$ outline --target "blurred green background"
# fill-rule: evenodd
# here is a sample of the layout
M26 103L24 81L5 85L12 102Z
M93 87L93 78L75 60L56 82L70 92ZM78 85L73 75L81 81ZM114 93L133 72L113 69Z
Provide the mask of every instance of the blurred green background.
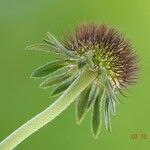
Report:
M30 137L18 146L15 150L103 150L101 149L107 150L111 149L118 150L146 150L150 149L150 100L149 96L150 82L150 41L150 0L0 0L0 141L17 128L33 116L41 111L51 104L52 102L48 96L50 91L43 91L38 88L38 82L29 79L30 74L34 68L49 61L49 60L54 59L50 54L34 52L29 53L24 50L27 45L41 41L41 37L48 31L49 31L60 37L67 28L74 27L77 23L85 21L104 22L116 28L126 35L130 39L140 58L140 70L138 83L127 91L128 98L121 97L122 104L118 106L117 112L117 116L112 118L113 130L112 134L108 133L103 126L101 134L98 140L94 140L90 131L90 115L87 116L83 123L79 126L76 125L75 118L75 105L73 104L62 114L52 122L35 134ZM134 133L138 135L138 138L134 140L130 137ZM149 137L146 139L142 139L141 134L145 134Z

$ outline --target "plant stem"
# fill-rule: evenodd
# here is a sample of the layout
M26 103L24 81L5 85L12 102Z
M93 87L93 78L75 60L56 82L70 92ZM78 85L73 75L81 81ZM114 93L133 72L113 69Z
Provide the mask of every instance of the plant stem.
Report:
M96 78L96 73L93 72L89 70L85 70L72 84L55 102L42 112L37 115L30 120L24 124L10 135L0 143L0 150L10 150L17 146L19 144L25 139L32 134L45 125L51 121L56 117L69 106L80 93Z

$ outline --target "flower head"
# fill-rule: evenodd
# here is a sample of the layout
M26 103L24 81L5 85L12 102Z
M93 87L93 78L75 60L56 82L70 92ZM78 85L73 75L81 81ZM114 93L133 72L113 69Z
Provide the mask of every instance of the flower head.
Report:
M42 40L46 43L32 45L26 48L29 50L37 50L41 51L54 52L59 60L52 62L46 64L38 68L32 73L31 78L44 78L44 80L41 84L40 87L45 89L51 87L55 87L51 95L57 95L65 91L72 83L77 77L81 75L83 70L91 70L97 74L97 76L93 82L84 90L79 95L77 99L76 112L77 123L80 123L82 121L89 109L92 109L92 129L94 137L98 137L101 125L104 120L105 127L111 132L111 123L110 116L111 114L115 115L116 109L116 104L118 103L118 99L116 95L125 87L134 82L136 78L137 64L137 57L135 53L132 49L131 45L118 31L103 24L94 24L91 23L87 24L81 24L77 26L73 32L68 32L63 39L61 44L51 33L47 33L47 38ZM102 122L102 118L104 119Z
M88 58L90 54L90 56L93 62L93 66L94 65L98 67L96 68L103 67L107 70L109 76L112 81L112 84L115 84L117 87L128 86L128 84L133 83L136 75L137 65L137 58L135 54L132 49L131 44L118 32L114 29L107 26L103 24L82 24L78 26L77 27L74 33L70 34L70 33L66 35L66 39L64 43L65 47L69 50L74 51L78 56Z

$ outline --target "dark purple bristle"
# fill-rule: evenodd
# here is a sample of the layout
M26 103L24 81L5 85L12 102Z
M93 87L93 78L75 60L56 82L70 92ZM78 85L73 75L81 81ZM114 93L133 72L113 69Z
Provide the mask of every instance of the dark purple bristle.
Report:
M120 86L125 87L130 84L132 84L135 80L137 68L137 57L133 50L132 49L131 44L126 40L124 38L118 31L103 24L102 25L96 24L91 24L93 23L89 24L82 24L76 27L75 31L74 33L70 33L65 36L64 45L68 50L71 50L76 52L80 55L82 55L88 51L90 50L94 50L98 49L101 53L101 57L106 60L110 62L110 67L112 71L116 74L117 81L118 81Z

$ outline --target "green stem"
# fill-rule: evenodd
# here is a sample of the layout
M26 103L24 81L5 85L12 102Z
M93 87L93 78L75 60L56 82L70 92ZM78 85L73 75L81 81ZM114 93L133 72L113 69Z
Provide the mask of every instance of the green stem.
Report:
M0 143L0 150L10 150L17 146L19 144L25 139L32 134L45 125L51 121L56 117L69 106L80 93L93 81L96 76L97 75L93 72L89 70L85 70L72 84L54 103L42 112L37 115L23 125L15 131Z

